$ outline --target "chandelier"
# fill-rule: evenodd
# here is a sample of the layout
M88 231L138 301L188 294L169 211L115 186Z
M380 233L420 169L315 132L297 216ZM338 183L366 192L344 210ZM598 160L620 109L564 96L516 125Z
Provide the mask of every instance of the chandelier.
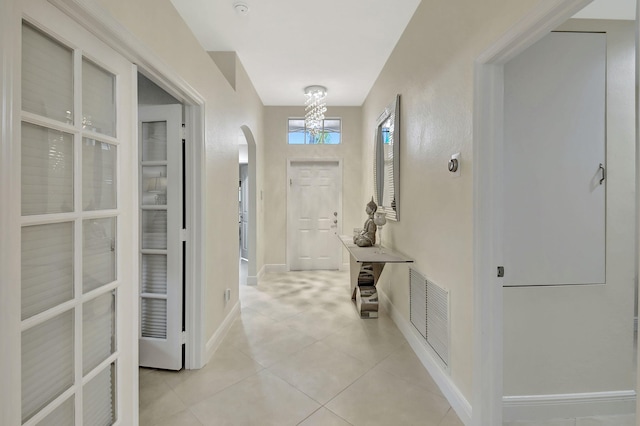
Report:
M306 104L305 125L308 132L313 136L317 136L322 130L323 126L324 114L327 110L325 100L327 93L327 89L324 87L315 85L306 87L304 91L306 97L305 106Z

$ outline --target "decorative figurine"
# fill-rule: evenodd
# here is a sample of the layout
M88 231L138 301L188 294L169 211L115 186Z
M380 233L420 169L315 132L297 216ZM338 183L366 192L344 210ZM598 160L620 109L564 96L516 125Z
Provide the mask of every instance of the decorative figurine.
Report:
M369 247L374 245L376 240L376 233L377 227L374 221L374 214L377 210L377 206L372 197L371 201L366 205L366 211L368 218L365 222L362 230L359 234L354 236L353 241L357 246L362 247Z

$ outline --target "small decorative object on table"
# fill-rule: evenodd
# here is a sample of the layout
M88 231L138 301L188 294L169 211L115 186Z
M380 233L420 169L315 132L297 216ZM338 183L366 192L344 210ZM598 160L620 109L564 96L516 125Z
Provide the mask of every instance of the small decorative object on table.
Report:
M374 222L374 214L377 210L377 206L372 197L371 201L366 205L366 212L368 217L364 224L363 228L358 235L354 235L353 241L357 246L362 247L369 247L375 245L376 235L376 225Z
M378 230L380 231L379 236L379 243L377 253L384 253L383 247L382 244L382 230L383 226L387 223L386 217L386 213L384 212L376 212L374 215L374 222Z

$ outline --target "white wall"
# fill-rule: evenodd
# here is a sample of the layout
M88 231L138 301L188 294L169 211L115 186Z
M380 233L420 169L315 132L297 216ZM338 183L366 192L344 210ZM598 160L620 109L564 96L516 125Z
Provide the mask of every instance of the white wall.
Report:
M472 394L473 328L473 293L472 272L473 268L472 187L472 125L474 60L536 4L535 0L512 1L502 0L455 0L451 1L423 0L398 43L363 105L363 133L364 139L362 204L373 190L372 174L373 142L371 138L376 118L397 93L401 93L400 222L388 222L384 230L384 243L415 259L414 267L435 283L450 290L451 306L451 325L450 372L453 383L469 402ZM382 288L405 320L409 321L408 275L406 266L386 267L381 280ZM446 168L449 156L461 151L461 177L453 178Z
M265 107L264 124L264 162L265 166L264 179L264 220L267 225L264 230L265 246L269 248L265 252L264 264L281 265L286 264L287 173L287 160L292 159L342 158L343 162L343 210L341 219L343 233L351 234L354 227L361 227L366 218L365 207L366 202L362 204L361 167L361 143L362 139L361 126L361 107L329 107L325 117L342 118L342 143L338 145L287 145L287 118L304 117L303 97L301 91L301 106L285 107ZM342 261L347 262L346 252Z
M157 105L178 104L182 104L180 102L142 74L138 73L138 101L139 105Z
M205 159L206 179L204 183L206 204L205 265L205 306L204 343L210 339L238 300L238 253L237 248L238 242L237 219L238 137L242 124L250 128L257 142L258 181L260 182L262 146L262 122L263 106L240 63L236 67L236 86L234 90L210 57L199 44L169 0L99 0L100 4L205 99ZM225 307L223 295L225 288L231 288L231 301ZM258 242L260 237L262 220L258 217ZM262 250L258 247L258 262L261 262ZM258 205L258 216L262 211Z
M607 173L606 284L593 286L504 288L504 395L527 395L593 392L619 390L630 390L634 389L633 336L635 261L635 28L634 21L607 21L571 20L559 29L571 31L607 31Z

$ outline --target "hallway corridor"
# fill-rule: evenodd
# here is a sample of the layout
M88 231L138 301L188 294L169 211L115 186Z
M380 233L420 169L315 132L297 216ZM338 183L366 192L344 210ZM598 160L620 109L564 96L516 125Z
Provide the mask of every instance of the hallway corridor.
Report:
M360 319L348 295L349 272L325 271L267 274L257 287L240 286L242 314L235 322L212 360L201 370L171 372L148 369L140 369L140 425L145 426L234 425L297 425L306 426L391 425L458 426L462 424L391 319L382 311L378 319Z

